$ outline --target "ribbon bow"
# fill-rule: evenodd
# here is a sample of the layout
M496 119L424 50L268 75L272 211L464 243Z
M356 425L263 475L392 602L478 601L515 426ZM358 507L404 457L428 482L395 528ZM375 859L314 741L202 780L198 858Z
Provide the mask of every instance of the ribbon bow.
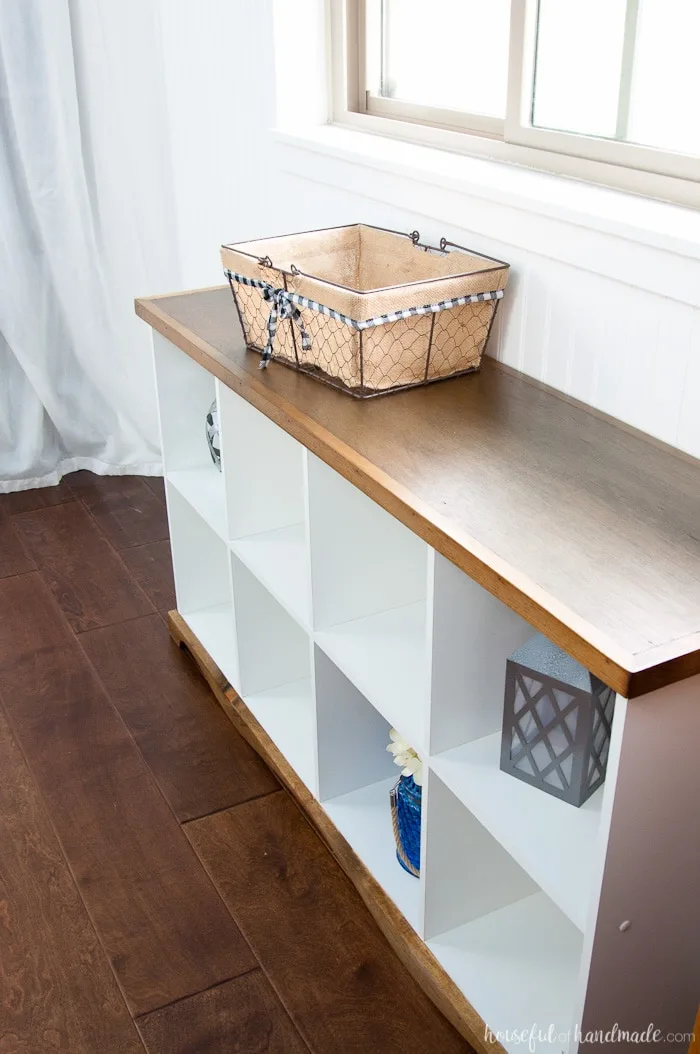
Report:
M272 355L273 347L279 321L290 319L298 327L301 337L301 345L303 350L308 351L311 347L311 340L302 320L300 311L291 298L291 294L287 290L267 284L262 289L262 298L270 303L270 311L267 324L268 339L259 364L260 369L266 368Z

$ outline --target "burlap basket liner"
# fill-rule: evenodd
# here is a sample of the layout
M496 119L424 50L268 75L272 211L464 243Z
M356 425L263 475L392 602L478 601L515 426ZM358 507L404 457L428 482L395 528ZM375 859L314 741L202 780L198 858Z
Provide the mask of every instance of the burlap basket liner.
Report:
M426 252L405 235L365 225L354 225L223 246L220 253L224 267L232 272L296 293L360 322L397 311L419 307L469 295L503 290L507 284L508 264L466 251ZM301 319L311 339L311 350L302 351L299 333L289 320L279 324L272 356L305 370L317 371L351 389L379 391L435 380L479 367L498 300L488 300L397 320L361 331L306 306L300 307ZM270 304L259 289L231 282L248 346L260 351L266 346Z

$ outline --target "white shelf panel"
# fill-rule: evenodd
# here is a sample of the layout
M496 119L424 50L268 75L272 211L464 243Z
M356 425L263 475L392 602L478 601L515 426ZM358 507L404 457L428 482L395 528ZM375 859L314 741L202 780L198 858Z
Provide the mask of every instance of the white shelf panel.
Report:
M181 614L199 641L230 682L236 687L238 680L237 661L235 643L235 625L231 605L221 604L193 612Z
M312 793L316 793L315 726L314 703L310 679L304 679L244 697L244 701L280 751Z
M597 845L603 796L603 786L579 808L551 796L501 771L501 733L496 733L433 756L430 763L433 771L491 834L581 931L585 929L592 882L598 857Z
M396 776L388 778L323 802L323 806L329 817L388 895L414 928L420 932L422 925L422 886L420 880L403 870L397 859L392 824L389 797L390 790L396 782Z
M229 543L232 550L254 575L292 616L306 627L310 626L311 616L309 560L304 525L296 524L234 540Z
M552 1023L558 1033L572 1029L583 937L543 893L537 893L479 918L428 941L428 946L491 1030L501 1032L528 1029L534 1024L545 1032ZM546 1041L535 1046L537 1052L552 1054L552 1045ZM504 1042L505 1049L520 1054L523 1045ZM554 1049L566 1049L563 1042Z
M326 654L393 727L397 728L419 752L424 752L425 718L427 707L427 682L426 609L424 600L416 603L354 620L316 633L316 641Z
M603 791L601 787L580 809L559 800L501 771L499 767L501 736L500 732L434 756L431 760L432 769L453 793L581 931L585 928L595 865L598 858L597 847Z
M172 485L216 533L224 542L227 538L225 493L222 475L212 463L208 466L168 471L167 478Z

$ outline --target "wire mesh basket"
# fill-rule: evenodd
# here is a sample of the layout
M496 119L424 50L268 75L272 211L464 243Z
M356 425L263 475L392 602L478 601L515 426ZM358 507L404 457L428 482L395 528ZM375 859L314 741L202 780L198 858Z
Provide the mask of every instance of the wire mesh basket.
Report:
M370 397L459 375L478 369L507 280L509 265L442 239L439 246L423 245L417 231L409 234L358 224L222 246L221 254L248 347L261 354L261 368L272 358L358 397Z

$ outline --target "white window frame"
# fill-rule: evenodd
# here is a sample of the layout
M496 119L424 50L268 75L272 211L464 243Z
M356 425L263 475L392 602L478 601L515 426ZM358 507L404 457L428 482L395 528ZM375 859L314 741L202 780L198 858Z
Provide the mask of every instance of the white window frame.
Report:
M370 0L329 0L330 10L332 97L332 120L336 123L377 134L526 166L700 209L700 158L614 140L545 129L531 125L531 113L534 78L538 0L511 0L510 57L506 115L505 120L406 103L373 95L366 85L378 82L375 70L367 70L366 63L371 60L364 47L368 25L373 33L379 32L375 3ZM628 0L621 90L618 105L618 134L624 134L629 108L629 90L638 0Z

